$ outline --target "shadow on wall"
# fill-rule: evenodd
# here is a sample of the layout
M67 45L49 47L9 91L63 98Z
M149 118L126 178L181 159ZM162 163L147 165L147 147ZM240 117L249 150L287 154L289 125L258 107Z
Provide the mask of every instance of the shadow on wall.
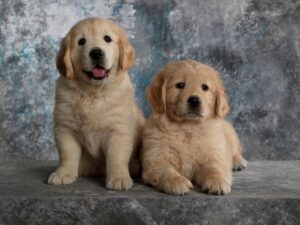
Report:
M289 0L214 0L163 1L122 0L111 3L103 0L84 3L75 0L62 3L58 1L47 2L34 0L21 0L13 2L4 0L0 4L0 66L0 119L0 158L5 159L57 159L56 152L52 135L52 115L55 81L58 76L54 62L60 41L74 23L81 19L92 16L100 16L114 20L125 29L136 50L137 57L135 66L130 72L136 91L136 99L146 115L150 112L144 93L145 88L150 82L154 74L162 65L171 60L189 58L201 61L215 67L220 73L229 95L231 110L228 119L234 123L245 149L245 157L251 160L264 159L282 160L289 159L300 159L299 123L300 111L299 103L300 89L300 26L300 2Z

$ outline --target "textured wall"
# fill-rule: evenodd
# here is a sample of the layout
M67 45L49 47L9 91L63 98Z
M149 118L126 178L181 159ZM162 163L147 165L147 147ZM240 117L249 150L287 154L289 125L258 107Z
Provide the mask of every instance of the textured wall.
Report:
M137 60L131 74L136 90L136 98L146 115L149 110L144 94L144 89L157 69L169 60L191 58L210 64L220 72L230 98L231 112L229 116L238 132L245 149L246 159L300 159L300 119L300 30L300 0L198 0L151 1L133 0L93 0L85 1L73 0L67 1L47 0L14 0L0 2L0 152L0 158L13 159L17 158L52 159L57 157L52 135L52 115L55 81L58 76L54 62L60 41L72 25L81 19L92 16L99 16L112 19L122 26L127 32L136 50Z

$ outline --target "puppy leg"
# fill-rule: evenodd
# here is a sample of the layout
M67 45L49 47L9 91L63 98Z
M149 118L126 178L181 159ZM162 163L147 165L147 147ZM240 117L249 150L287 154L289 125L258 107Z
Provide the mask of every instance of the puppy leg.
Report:
M133 182L129 173L129 160L131 156L133 148L133 141L131 135L127 134L122 134L115 132L113 132L109 142L109 146L106 155L106 170L107 174L106 181L106 186L108 189L119 190L126 190L133 186Z
M56 142L59 152L59 165L55 172L50 175L48 180L48 184L59 185L65 184L69 184L75 181L78 175L78 171L81 154L81 148L75 137L74 137L72 133L65 130L60 132L57 128L55 132Z
M233 157L233 164L232 162L233 167L233 171L240 171L246 168L247 166L247 161L241 156L243 155L238 154L234 156Z
M225 134L226 140L230 147L229 148L230 151L233 156L232 159L232 170L234 171L238 171L246 168L247 164L247 162L242 156L242 147L239 140L237 135L232 125L227 122L225 122L224 125L225 130Z
M180 174L175 168L170 165L165 165L165 167L158 167L157 169L157 166L153 167L149 166L144 170L143 175L143 179L145 182L150 184L160 190L167 193L174 195L183 195L189 192L190 190L193 186L190 180L189 180ZM157 162L154 164L159 165L163 165L166 163L162 162Z
M204 165L204 166L200 168L195 177L195 182L200 186L202 191L209 194L213 194L217 195L226 194L230 192L231 188L232 176L231 169L229 168L224 167L217 164L210 163L210 165Z

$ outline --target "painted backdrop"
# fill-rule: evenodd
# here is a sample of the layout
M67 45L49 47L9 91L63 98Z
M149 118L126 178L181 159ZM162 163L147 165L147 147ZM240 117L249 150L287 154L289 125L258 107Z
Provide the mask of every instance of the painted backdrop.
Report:
M0 159L56 159L57 155L52 135L52 116L55 81L58 76L54 61L61 39L77 21L90 16L98 16L112 19L125 29L136 50L137 59L134 67L130 72L136 91L136 99L146 115L150 112L143 90L148 85L157 69L169 60L191 58L211 65L219 71L226 87L230 100L231 111L228 118L237 130L245 150L245 157L251 160L266 159L279 160L300 159L300 5L300 1L292 0L159 0L110 0L89 0L85 1L73 0L64 1L52 0L15 0L7 1L1 0L0 5Z

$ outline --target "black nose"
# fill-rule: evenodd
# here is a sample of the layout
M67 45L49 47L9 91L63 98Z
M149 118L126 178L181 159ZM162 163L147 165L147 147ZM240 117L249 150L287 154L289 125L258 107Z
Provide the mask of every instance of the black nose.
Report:
M200 100L198 96L190 96L187 101L189 105L189 106L194 107L199 107L200 105Z
M93 48L90 52L90 54L89 54L92 59L95 60L99 60L103 58L104 54L103 50L99 48Z

